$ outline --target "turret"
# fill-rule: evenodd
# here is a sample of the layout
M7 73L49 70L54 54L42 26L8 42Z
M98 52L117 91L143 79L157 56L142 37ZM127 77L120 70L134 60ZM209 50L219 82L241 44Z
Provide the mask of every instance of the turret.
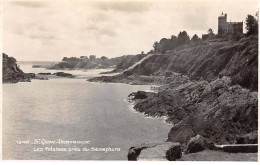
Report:
M219 35L224 34L225 30L224 30L226 26L227 20L227 14L223 14L223 11L222 13L218 18L218 33Z

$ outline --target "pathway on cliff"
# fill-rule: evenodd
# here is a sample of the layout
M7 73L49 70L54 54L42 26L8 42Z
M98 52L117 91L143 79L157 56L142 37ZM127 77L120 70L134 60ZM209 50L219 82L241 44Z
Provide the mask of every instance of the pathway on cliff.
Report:
M143 58L139 61L124 71L128 71L134 68L138 65L140 64L145 60L149 58L155 54L149 54Z

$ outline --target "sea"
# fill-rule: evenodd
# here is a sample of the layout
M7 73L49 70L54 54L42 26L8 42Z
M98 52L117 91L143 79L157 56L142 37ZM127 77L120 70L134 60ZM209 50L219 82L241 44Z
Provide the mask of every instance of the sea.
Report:
M168 123L162 118L152 118L136 112L133 108L133 104L127 101L128 94L140 90L147 91L151 90L151 86L147 85L132 85L116 83L108 83L88 82L87 79L94 77L101 76L100 72L109 71L106 69L97 69L93 70L65 70L64 72L73 74L79 77L74 79L64 78L44 80L32 80L32 82L21 82L13 84L3 84L3 89L2 130L2 155L3 159L20 160L127 160L127 154L130 147L146 143L162 142L166 140L172 125ZM53 73L61 71L59 70L47 70L43 68L32 68L32 65L39 64L48 64L48 62L20 62L18 66L26 73L33 73L48 72Z

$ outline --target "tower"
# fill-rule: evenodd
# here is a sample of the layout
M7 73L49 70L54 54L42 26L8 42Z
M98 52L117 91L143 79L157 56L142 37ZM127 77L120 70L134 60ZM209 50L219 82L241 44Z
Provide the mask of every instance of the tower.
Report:
M222 13L218 18L218 34L221 35L225 33L226 26L227 22L227 14L223 14L223 11Z

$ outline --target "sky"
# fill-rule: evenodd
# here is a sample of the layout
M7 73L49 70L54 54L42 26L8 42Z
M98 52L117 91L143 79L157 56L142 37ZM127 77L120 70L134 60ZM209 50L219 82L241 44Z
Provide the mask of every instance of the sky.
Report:
M74 57L96 55L97 57L106 56L110 58L124 55L141 53L141 51L147 52L152 49L153 43L163 38L170 38L172 34L177 36L180 31L186 31L191 38L195 33L200 37L208 31L209 27L213 29L214 33L217 33L217 21L218 17L222 12L227 13L228 21L244 21L248 14L254 15L259 8L258 0L155 0L98 0L92 1L84 0L59 0L45 1L39 0L37 1L6 1L2 2L2 6L3 44L3 52L14 57L19 61L59 61L64 57Z

